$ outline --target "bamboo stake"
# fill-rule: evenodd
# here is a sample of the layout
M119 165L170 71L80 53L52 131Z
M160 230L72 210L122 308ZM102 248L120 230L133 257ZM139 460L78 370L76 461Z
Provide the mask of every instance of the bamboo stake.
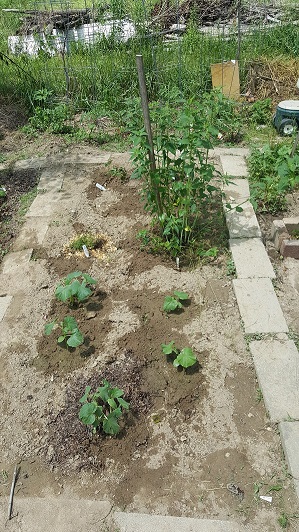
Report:
M19 465L15 466L13 478L11 486L9 502L8 515L8 520L12 519L11 518L13 503L14 492L17 479L19 474L20 469Z
M148 139L149 148L148 152L150 163L151 172L156 172L156 166L151 125L150 118L147 92L145 80L144 70L143 59L142 55L136 55L136 60L139 83L139 86L141 101L145 127ZM156 198L159 214L160 216L163 212L160 194L156 184L155 184L151 178L151 182L154 192Z

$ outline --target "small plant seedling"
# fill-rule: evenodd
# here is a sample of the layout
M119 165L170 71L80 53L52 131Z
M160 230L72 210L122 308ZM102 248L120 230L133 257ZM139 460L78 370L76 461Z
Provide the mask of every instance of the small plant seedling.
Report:
M168 344L161 344L162 352L166 355L177 355L173 362L174 367L178 367L181 366L185 369L194 365L197 361L197 359L193 352L193 351L190 347L186 347L181 350L177 349L173 340Z
M4 186L0 186L0 198L6 198L7 194L6 189Z
M164 300L163 308L163 312L164 311L168 313L174 311L183 307L181 301L185 301L189 299L189 295L185 292L179 291L174 291L172 296L166 296Z
M87 274L83 273L80 271L75 271L77 272L72 272L63 280L61 284L57 286L55 293L57 299L64 302L69 301L70 305L81 302L88 298L92 293L91 289L86 285L94 285L97 281ZM82 279L80 283L80 278Z
M119 433L120 429L118 421L122 415L124 410L128 410L130 405L122 397L124 392L117 387L113 388L107 380L102 381L103 386L98 387L95 393L91 392L91 387L87 386L84 394L79 401L82 405L79 412L79 418L85 425L93 427L92 428L94 434L98 428L103 430L106 434L115 435Z
M50 335L52 331L58 328L61 328L61 333L57 340L57 343L62 343L66 340L67 345L70 347L77 347L83 344L84 340L84 337L80 331L77 322L74 317L70 316L66 316L61 323L57 323L55 319L54 321L50 323L45 325L44 331L46 335Z

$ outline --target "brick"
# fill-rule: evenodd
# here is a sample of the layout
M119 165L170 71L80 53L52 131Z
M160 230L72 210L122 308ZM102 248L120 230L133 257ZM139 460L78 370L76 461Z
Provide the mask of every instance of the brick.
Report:
M299 259L299 240L286 240L286 239L282 241L280 250L280 254L284 257L290 257L295 259Z
M271 228L271 239L273 240L275 248L279 251L281 243L280 235L288 235L288 232L284 223L283 220L277 219L278 220L273 220Z
M283 218L283 221L286 227L288 232L290 233L293 231L299 231L299 217L292 217L290 218Z
M282 233L276 233L274 240L274 246L277 251L280 251L283 241L288 240L290 239L290 235L286 232Z

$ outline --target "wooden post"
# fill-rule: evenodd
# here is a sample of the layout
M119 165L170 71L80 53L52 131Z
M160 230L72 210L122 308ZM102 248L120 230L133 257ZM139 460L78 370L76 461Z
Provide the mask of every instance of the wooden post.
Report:
M142 55L136 55L136 60L139 83L139 86L141 101L145 129L147 134L149 147L148 153L150 164L151 172L156 172L156 166L154 150L152 131L149 111L148 98L145 80L144 71L143 59ZM151 178L151 182L155 195L160 216L163 212L160 194L157 186Z

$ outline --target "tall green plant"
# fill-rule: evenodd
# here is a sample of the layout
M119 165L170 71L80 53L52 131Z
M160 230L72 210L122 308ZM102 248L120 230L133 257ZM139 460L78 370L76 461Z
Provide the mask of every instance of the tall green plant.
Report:
M135 132L133 136L133 147L132 158L135 168L133 177L142 179L145 207L153 216L154 221L158 224L162 236L168 244L168 248L173 256L178 256L184 247L192 241L200 218L204 215L212 195L223 182L221 175L208 160L208 153L212 145L212 140L220 131L211 125L211 109L203 104L195 101L182 99L176 94L170 103L162 105L154 104L151 109L151 117L153 125L154 148L156 159L156 170L152 170L148 156L148 139L144 129Z

